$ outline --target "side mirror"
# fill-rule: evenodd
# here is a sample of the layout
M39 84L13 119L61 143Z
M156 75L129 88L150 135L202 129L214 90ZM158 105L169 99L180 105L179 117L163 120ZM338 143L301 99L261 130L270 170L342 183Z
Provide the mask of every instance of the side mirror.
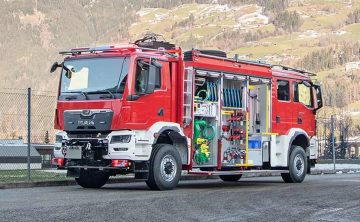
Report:
M59 65L58 62L54 62L52 66L51 65L50 73L51 73L55 72L58 67L61 67L60 63Z
M318 85L313 85L314 89L315 89L316 99L316 106L315 110L317 110L323 107L323 102L322 98L321 87Z

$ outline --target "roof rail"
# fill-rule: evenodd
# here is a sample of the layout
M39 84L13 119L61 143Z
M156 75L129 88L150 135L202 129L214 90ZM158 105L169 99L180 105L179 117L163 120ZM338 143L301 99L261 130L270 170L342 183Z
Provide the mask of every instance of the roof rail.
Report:
M61 51L60 50L59 54L64 55L73 55L80 54L86 52L92 53L99 52L112 52L120 50L111 46L107 48L103 47L89 48L78 48L69 50Z
M272 65L267 63L265 63L258 61L245 60L239 59L228 58L222 57L211 55L200 53L198 53L197 56L205 57L209 58L220 59L224 61L227 61L236 62L248 64L262 66L268 67L272 67Z
M271 68L276 67L281 67L283 71L284 70L288 70L298 72L302 74L306 74L308 76L317 76L317 74L301 69L291 67L282 65L272 65Z
M78 55L85 52L89 53L102 52L115 52L123 50L131 50L136 51L134 50L150 51L165 54L177 53L181 51L180 49L175 49L177 48L171 49L167 49L161 48L161 47L157 49L134 46L129 45L128 47L107 46L103 46L91 48L78 48L69 50L61 51L60 50L59 54L64 55Z

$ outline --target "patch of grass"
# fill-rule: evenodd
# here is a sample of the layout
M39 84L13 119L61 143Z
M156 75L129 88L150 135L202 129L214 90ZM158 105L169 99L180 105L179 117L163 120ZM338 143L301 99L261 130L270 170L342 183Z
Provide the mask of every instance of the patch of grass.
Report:
M191 13L195 13L196 12L202 8L205 7L198 4L186 4L179 6L179 7L171 12L172 14L177 16L181 18L187 18Z
M348 105L347 107L349 110L353 110L360 111L360 101L355 101L357 102L354 102ZM359 117L360 119L360 116Z
M359 41L360 37L360 23L355 23L357 24L352 24L347 26L344 28L342 29L345 30L347 33L341 37L347 40L352 40Z
M333 69L322 71L317 73L317 79L320 81L326 78L330 75L335 74L335 75L339 73L343 73L344 71L344 67L340 66L337 67Z
M0 170L0 183L5 183L22 182L26 182L28 181L27 174L27 170ZM43 170L31 170L31 181L35 182L40 181L51 181L64 180L69 179L66 177L66 173L47 172Z
M278 36L266 38L261 40L262 45L254 45L240 48L232 51L231 54L235 54L235 53L239 54L244 55L244 54L251 55L251 59L256 59L268 55L272 55L276 54L279 55L284 53L296 56L302 56L307 54L312 51L321 48L313 45L314 39L298 39L298 33L293 33L293 34ZM309 43L307 47L305 43Z

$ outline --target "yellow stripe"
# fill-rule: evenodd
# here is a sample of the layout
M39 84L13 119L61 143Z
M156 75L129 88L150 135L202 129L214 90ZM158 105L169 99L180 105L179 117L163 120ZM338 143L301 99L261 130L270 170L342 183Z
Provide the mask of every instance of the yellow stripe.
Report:
M235 164L235 166L255 166L252 164Z
M279 133L275 133L267 132L268 133L263 133L260 135L268 136L275 135L279 135Z

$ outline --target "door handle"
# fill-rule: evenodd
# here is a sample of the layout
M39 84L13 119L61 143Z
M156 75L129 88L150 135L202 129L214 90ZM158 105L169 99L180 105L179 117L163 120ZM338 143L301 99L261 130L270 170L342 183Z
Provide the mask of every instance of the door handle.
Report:
M280 116L276 116L276 123L280 123Z
M302 117L300 116L298 116L297 120L298 124L302 124Z
M164 116L164 109L162 108L160 108L157 114L159 116Z

